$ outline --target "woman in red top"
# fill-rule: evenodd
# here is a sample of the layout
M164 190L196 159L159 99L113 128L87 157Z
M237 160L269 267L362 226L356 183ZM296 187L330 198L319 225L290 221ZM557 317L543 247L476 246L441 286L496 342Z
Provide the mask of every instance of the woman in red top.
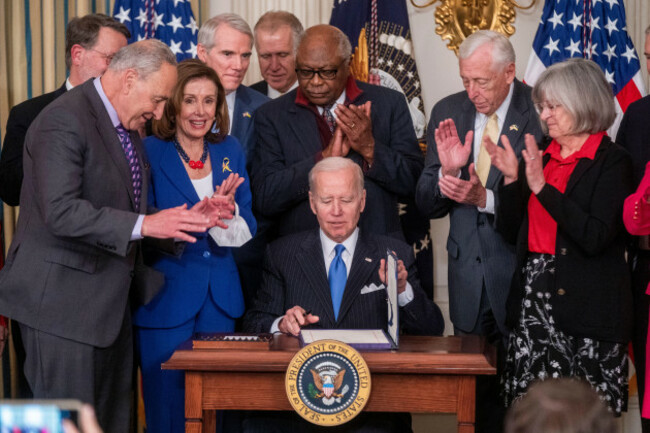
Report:
M496 198L496 226L505 236L517 241L517 269L513 278L507 306L507 324L511 328L503 377L506 405L522 396L533 381L568 376L579 377L589 382L617 415L627 407L627 357L626 346L631 330L631 296L629 271L625 261L625 235L621 216L624 198L632 191L632 169L629 154L610 140L605 131L613 123L615 112L612 89L596 63L582 59L572 59L552 66L540 76L531 94L548 138L540 150L533 136L528 135L522 161L518 162L506 137L502 136L503 148L486 143L493 165L504 173L504 183Z
M623 220L626 228L631 235L642 236L650 235L650 161L646 165L645 173L636 191L625 200L623 212ZM643 399L642 418L650 418L650 387L650 375L645 375L645 396ZM650 344L646 344L646 369L648 369L648 363L650 360ZM650 284L647 289L650 290Z

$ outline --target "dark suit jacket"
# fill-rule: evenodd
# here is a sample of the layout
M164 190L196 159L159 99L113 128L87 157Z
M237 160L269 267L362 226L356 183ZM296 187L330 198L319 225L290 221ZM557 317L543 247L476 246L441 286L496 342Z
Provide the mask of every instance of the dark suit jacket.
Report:
M428 146L425 167L417 185L416 202L421 211L430 218L439 218L449 215L450 227L447 244L450 315L455 327L466 332L471 332L478 318L483 284L486 289L494 316L501 332L505 334L505 308L509 285L515 265L514 247L506 242L494 229L494 215L479 212L475 206L460 204L443 196L438 187L440 163L434 133L440 121L451 117L456 125L459 137L463 140L468 131L474 129L476 111L466 92L461 92L445 98L436 104L432 111L427 133ZM518 158L524 146L524 134L529 133L541 138L541 128L530 95L531 89L515 79L512 98L501 133L507 135ZM495 191L502 180L502 173L491 166L486 185L488 189ZM461 178L469 180L468 167L474 161L472 156L461 172ZM495 206L498 206L497 197L495 192Z
M257 152L251 171L255 209L264 216L274 219L280 236L318 227L318 223L308 204L308 173L321 156L322 145L314 113L307 108L295 103L297 88L290 92L269 102L258 109L255 118L255 125L257 137ZM375 145L374 164L365 174L365 186L367 193L365 212L361 216L359 226L368 232L389 235L403 238L398 212L398 196L412 197L423 165L422 157L404 95L391 89L357 82L362 92L352 103L358 105L372 100L371 116ZM361 155L351 150L347 157L361 165L363 160Z
M645 97L636 101L629 106L624 115L617 134L616 142L625 148L631 154L633 166L635 182L638 184L643 177L646 163L650 160L650 96Z
M11 206L18 206L23 175L23 149L27 130L38 115L47 105L66 92L65 82L64 85L52 92L25 101L13 107L10 112L7 122L6 131L0 158L0 199Z
M28 131L25 143L24 182L21 194L21 210L14 239L10 247L5 268L0 273L0 313L28 326L65 338L99 347L106 347L115 341L123 321L132 279L144 282L152 280L139 274L139 244L130 240L138 215L135 211L131 174L120 140L91 79L58 98L44 109ZM140 161L143 179L149 179L149 168L138 133L130 134ZM147 182L143 182L142 197L147 198ZM140 213L146 213L146 200L142 199Z
M267 96L241 84L236 91L236 100L233 115L232 129L229 134L237 138L242 146L246 157L247 167L249 167L255 149L254 116L258 107L270 100Z
M262 80L250 86L249 87L254 90L264 95L267 95L268 89L268 83L264 80Z
M282 238L269 245L265 258L263 281L254 306L245 316L244 327L248 332L268 332L274 320L296 305L312 310L312 314L318 315L321 320L312 327L330 329L386 329L387 321L386 290L380 290L362 294L362 288L371 284L381 285L378 272L381 257L385 259L387 249L394 250L405 265L409 274L408 280L413 288L415 298L400 310L400 322L405 334L441 335L444 328L444 321L438 307L427 298L419 283L411 247L400 241L384 236L366 234L360 231L339 312L338 320L335 320L318 228Z
M587 158L580 159L569 179L565 192L561 192L547 183L536 197L557 223L555 285L549 289L556 327L570 335L623 343L627 343L631 335L632 311L629 269L625 260L625 231L621 217L625 198L634 191L631 160L628 153L605 135L592 161ZM531 192L528 187L522 161L518 181L499 189L499 203L496 228L508 238L517 237L517 270L512 279L507 311L509 327L515 326L521 312L521 302L524 290L525 276L519 271L525 266L528 250L528 228L527 205ZM548 162L550 156L544 155L544 165Z

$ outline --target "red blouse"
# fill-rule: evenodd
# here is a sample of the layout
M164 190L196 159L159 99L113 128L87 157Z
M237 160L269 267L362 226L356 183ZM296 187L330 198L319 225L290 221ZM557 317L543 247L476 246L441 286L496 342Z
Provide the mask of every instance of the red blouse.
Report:
M600 143L606 132L603 131L589 136L580 149L567 157L562 159L560 152L562 147L554 139L543 154L551 156L544 168L544 176L546 183L554 187L561 192L565 192L570 177L581 158L588 158L593 160ZM528 217L529 221L528 238L528 250L532 252L551 254L555 254L557 229L557 224L539 201L535 194L531 194L528 204Z

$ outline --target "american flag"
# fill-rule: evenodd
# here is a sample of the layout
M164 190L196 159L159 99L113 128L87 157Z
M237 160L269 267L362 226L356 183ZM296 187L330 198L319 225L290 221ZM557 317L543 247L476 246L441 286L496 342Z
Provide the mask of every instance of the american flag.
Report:
M330 24L339 28L348 36L354 51L351 70L356 79L400 91L404 94L411 116L416 136L423 141L426 134L426 122L419 78L411 36L406 0L334 0ZM412 197L400 197L399 214L406 242L412 245L421 284L427 295L433 297L433 256L432 243L429 234L430 220L419 212Z
M549 65L574 57L581 57L593 60L600 66L612 88L616 99L617 119L609 132L614 137L623 113L631 103L645 95L645 88L640 72L640 61L633 44L627 32L623 0L546 0L540 23L533 44L533 49L524 78L527 84L533 86L541 74Z
M127 26L132 35L129 43L145 39L155 38L165 42L176 56L178 61L188 58L196 58L196 53L198 26L194 18L191 8L190 0L116 0L113 13L114 18Z

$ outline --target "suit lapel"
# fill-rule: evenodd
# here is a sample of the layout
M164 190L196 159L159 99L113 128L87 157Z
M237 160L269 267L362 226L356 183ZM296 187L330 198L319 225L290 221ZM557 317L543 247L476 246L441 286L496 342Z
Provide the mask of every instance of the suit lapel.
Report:
M292 104L288 111L290 115L289 125L296 137L296 141L304 150L306 154L312 155L316 152L322 150L321 140L316 123L315 115L308 108L299 107L294 104Z
M233 111L233 118L231 135L238 137L243 148L247 145L246 140L247 135L252 123L252 117L249 112L251 103L249 95L242 90L242 85L236 90L235 105ZM244 149L247 154L249 149ZM244 114L248 112L248 116Z
M326 312L327 320L331 323L335 323L332 300L325 266L319 234L319 230L312 230L301 244L302 254L298 254L297 260L302 270L304 275L309 282L314 291L315 298L321 303L323 307L322 311Z
M340 308L338 320L339 322L343 320L356 300L360 295L361 288L371 279L373 272L377 272L378 266L377 257L381 257L380 253L364 237L360 231L358 240L356 245L351 267L348 277ZM367 261L366 258L371 258L371 262Z
M93 80L90 80L82 85L84 93L88 99L91 107L94 112L96 120L96 128L102 142L120 174L120 180L128 192L132 205L135 208L134 196L131 171L119 138L103 103L94 85ZM143 179L143 182L149 180Z
M519 155L525 144L521 137L527 125L528 120L528 107L521 87L521 83L515 80L512 99L501 130L499 135L498 146L503 147L500 135L506 135L516 154ZM501 173L496 167L491 166L485 188L493 190L496 186L498 180L500 179Z
M460 140L464 145L466 133L474 130L474 126L476 114L476 110L469 97L463 104L457 127L457 131L459 135ZM474 160L473 151L470 154L467 165L462 170L463 175L461 176L465 179L469 178L468 174L469 166ZM471 145L473 149L473 141Z
M569 195L571 191L575 186L584 173L592 166L598 157L599 153L611 145L611 141L605 136L601 142L593 160L588 158L580 158L569 178L564 194Z
M170 182L179 192L185 196L189 203L194 204L200 200L183 164L177 152L172 143L167 142L160 159L161 161L161 171L166 175Z

